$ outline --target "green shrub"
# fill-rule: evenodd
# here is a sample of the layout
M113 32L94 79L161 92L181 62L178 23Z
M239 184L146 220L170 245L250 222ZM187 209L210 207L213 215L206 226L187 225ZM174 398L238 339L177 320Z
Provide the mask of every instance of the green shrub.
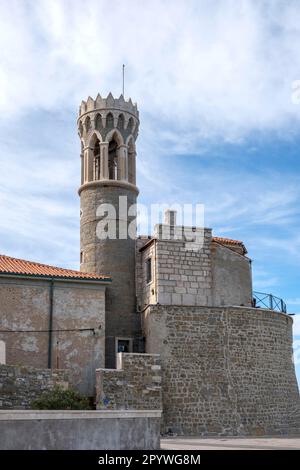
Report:
M90 403L88 398L82 395L74 389L64 389L56 385L51 391L44 392L38 399L34 400L31 404L32 409L45 410L86 410L91 409Z

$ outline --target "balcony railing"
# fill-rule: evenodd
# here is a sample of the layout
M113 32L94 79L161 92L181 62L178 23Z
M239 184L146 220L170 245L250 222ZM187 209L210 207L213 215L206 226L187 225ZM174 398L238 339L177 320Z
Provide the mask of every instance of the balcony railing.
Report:
M287 308L285 303L282 299L270 294L263 293L255 291L253 293L253 306L259 308L264 308L285 313L287 313Z

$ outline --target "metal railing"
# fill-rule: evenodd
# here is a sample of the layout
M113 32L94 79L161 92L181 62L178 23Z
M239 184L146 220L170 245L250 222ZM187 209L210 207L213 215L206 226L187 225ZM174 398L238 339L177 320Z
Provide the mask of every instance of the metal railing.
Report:
M278 311L283 313L287 313L287 308L285 303L282 299L270 294L263 293L255 291L253 293L253 307L262 308L266 308L271 310Z

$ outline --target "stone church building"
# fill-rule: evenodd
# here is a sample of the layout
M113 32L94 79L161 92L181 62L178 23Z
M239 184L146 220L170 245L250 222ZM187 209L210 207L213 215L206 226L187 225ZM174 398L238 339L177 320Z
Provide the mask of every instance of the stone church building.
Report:
M166 210L164 223L155 225L153 236L136 236L135 227L137 197L139 193L136 181L136 143L139 125L139 114L136 105L120 96L117 100L110 93L107 98L89 98L81 103L78 120L78 130L81 143L80 226L80 271L69 270L0 255L0 339L2 343L2 362L52 369L66 369L70 371L73 384L86 395L97 396L97 408L163 408L162 431L188 435L253 435L299 433L299 394L292 357L292 318L286 312L283 301L274 298L264 309L254 302L250 259L243 242L214 236L210 227L183 227L177 224L175 210ZM115 228L113 236L102 230L102 226ZM126 218L123 212L126 200Z

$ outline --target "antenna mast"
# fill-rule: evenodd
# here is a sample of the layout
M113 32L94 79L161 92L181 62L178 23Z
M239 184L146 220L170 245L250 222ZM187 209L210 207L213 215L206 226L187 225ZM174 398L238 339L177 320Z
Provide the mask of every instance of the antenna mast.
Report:
M122 79L123 77L122 84L123 96L125 99L124 92L125 76L124 72L125 68L125 66L123 63L122 70Z

